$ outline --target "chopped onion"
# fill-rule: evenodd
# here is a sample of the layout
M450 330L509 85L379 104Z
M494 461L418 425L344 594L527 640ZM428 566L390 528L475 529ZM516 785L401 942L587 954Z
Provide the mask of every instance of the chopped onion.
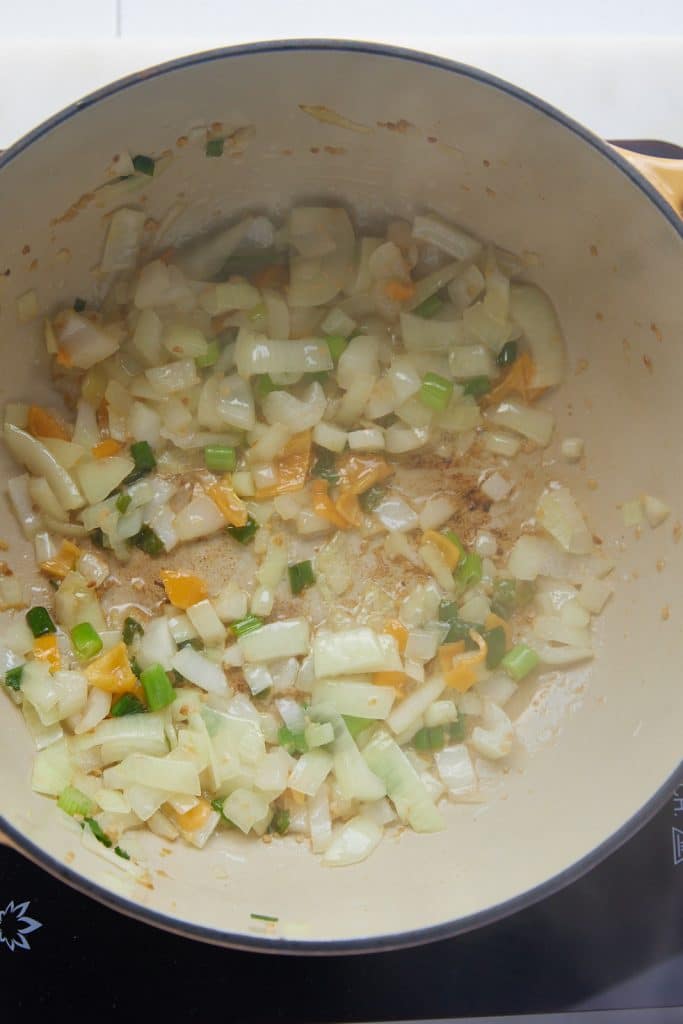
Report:
M119 342L115 336L87 318L72 310L62 312L55 318L53 325L59 349L71 366L81 369L88 369L113 355L119 349Z
M481 243L460 229L448 224L436 215L421 215L414 218L412 231L413 237L420 241L429 243L459 260L475 260L482 250Z
M175 516L173 527L179 541L193 540L201 537L208 536L225 527L225 519L216 504L205 493L198 493L184 509Z
M5 443L16 459L24 465L35 476L44 477L62 506L68 510L81 508L85 502L72 477L59 463L52 453L38 440L19 428L5 423L4 430Z
M445 688L446 684L442 676L435 675L405 698L392 712L388 719L388 725L395 734L401 733L408 729L415 720L421 717L429 706L438 699Z
M235 354L237 369L240 376L245 379L258 374L277 374L285 372L300 373L312 373L332 370L333 364L329 349L325 342L313 339L292 341L284 340L271 340L242 328L239 333L235 348Z
M480 487L481 492L494 502L498 502L504 500L510 493L514 484L500 473L496 471L486 478Z
M577 599L580 604L592 614L599 614L603 609L613 590L612 586L604 580L593 578L588 578L582 582L582 585Z
M509 718L501 708L487 698L484 702L483 717L483 725L475 727L470 738L470 742L473 748L484 757L492 760L496 760L506 756L511 752L514 738L514 730Z
M477 781L472 761L467 746L463 744L457 744L446 747L442 750L435 753L434 757L439 775L450 795L456 798L470 796L477 788Z
M229 692L224 672L221 667L213 662L190 646L185 646L172 657L170 666L191 682L208 692L225 695Z
M10 478L7 482L7 488L10 501L15 514L27 539L31 539L43 524L41 517L33 508L30 487L32 478L26 473L21 476Z
M263 413L267 421L272 424L281 424L285 426L293 433L309 429L313 427L321 421L326 409L327 402L324 391L318 382L313 382L300 399L283 390L276 390L267 395L262 404ZM270 455L270 459L274 456L278 449Z
M401 663L394 637L379 635L369 628L363 626L334 633L323 631L318 632L313 642L313 652L316 678L320 679L380 671L400 671Z
M336 426L325 422L320 422L315 425L313 433L313 439L316 444L330 451L337 453L342 452L346 446L348 438L347 432Z
M144 228L145 212L138 210L122 208L115 211L111 216L100 267L103 273L125 270L135 266Z
M198 380L194 359L183 359L163 365L149 368L144 373L157 394L162 398L167 397L177 392L184 391L196 384Z
M76 468L76 474L80 488L88 503L92 505L102 501L116 489L135 467L134 461L128 457L115 455L109 457L80 463Z
M517 400L505 400L499 404L497 408L488 413L488 419L497 425L521 434L541 446L546 446L550 441L554 427L554 417L548 411L527 406Z
M388 717L396 696L396 690L389 686L379 686L366 682L350 681L334 678L329 678L313 687L313 703L318 704L330 704L341 714L363 718L383 720Z
M510 289L510 317L521 329L530 352L534 369L531 386L535 388L556 387L563 378L565 366L564 346L562 334L555 310L548 296L535 285L527 284L513 284Z
M358 815L347 822L335 836L331 843L322 856L323 863L329 866L340 867L361 862L369 857L382 839L382 828L364 815Z
M574 554L589 554L593 548L592 536L571 492L565 487L552 487L545 491L539 500L536 513L538 521L558 542L564 550Z
M266 662L282 658L307 654L309 650L309 625L306 619L289 619L268 624L238 639L238 643L247 662Z
M643 495L643 501L644 509L646 518L650 527L655 528L663 523L669 517L671 508L659 499L650 495Z

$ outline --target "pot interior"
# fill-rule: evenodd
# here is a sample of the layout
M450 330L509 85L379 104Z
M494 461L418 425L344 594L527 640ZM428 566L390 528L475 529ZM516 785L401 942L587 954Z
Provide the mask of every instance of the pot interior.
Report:
M32 745L19 714L3 697L0 719L0 812L7 825L50 856L53 870L69 871L127 909L144 908L164 923L239 944L397 942L399 934L476 923L575 865L620 830L668 781L679 764L683 691L677 681L683 602L676 512L683 503L680 330L683 319L680 228L626 172L581 133L532 100L465 68L406 54L357 46L275 46L199 57L127 81L57 118L7 155L0 171L3 250L0 265L0 399L37 401L51 393L40 319L18 325L15 299L33 288L44 313L77 296L95 301L105 285L96 274L109 211L130 201L159 221L174 203L182 210L167 234L170 245L250 211L282 215L296 202L344 203L362 224L431 209L484 238L529 257L529 275L552 295L564 327L570 368L563 388L545 401L557 416L556 435L543 460L552 477L569 484L616 563L614 596L598 624L596 661L560 675L549 673L523 711L518 748L491 780L485 803L448 806L448 829L442 834L385 840L367 862L340 871L326 868L293 838L267 844L228 834L214 838L203 852L146 837L153 887L121 879L60 825L52 802L30 793ZM95 189L115 175L117 153L171 154L166 171L129 199L108 200ZM668 523L639 537L624 528L618 504L642 493L658 495L675 509ZM0 538L10 546L9 564L32 581L32 553L3 501ZM206 159L200 126L217 123L231 136L220 159ZM559 457L559 441L570 434L585 438L586 462L571 467ZM253 912L277 916L280 923L272 934L249 918ZM17 473L2 450L2 474Z

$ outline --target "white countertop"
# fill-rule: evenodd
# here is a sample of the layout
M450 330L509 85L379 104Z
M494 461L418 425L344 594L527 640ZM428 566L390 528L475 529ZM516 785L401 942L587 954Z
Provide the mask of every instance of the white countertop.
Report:
M563 37L530 34L470 35L409 33L401 25L392 33L379 34L376 17L369 20L366 37L424 50L479 67L510 81L548 101L607 138L660 138L683 145L683 32L665 37L641 36L634 32L611 37L600 23L597 33ZM184 54L260 38L238 23L233 30L192 37L178 35L176 0L164 0L170 24L167 38L119 36L121 5L127 0L119 0L119 19L94 36L28 40L4 33L0 42L0 147L5 147L41 121L87 93L123 75ZM130 14L138 30L150 28L139 12L147 10L145 4ZM363 39L364 33L350 31L360 20L348 21L346 37ZM70 8L83 6L79 0L63 0ZM433 19L420 18L421 25L433 26ZM264 21L260 33L274 27ZM339 27L322 22L322 29ZM207 0L194 0L201 9ZM63 2L53 5L61 14ZM677 17L683 30L683 15ZM596 6L608 6L608 0Z

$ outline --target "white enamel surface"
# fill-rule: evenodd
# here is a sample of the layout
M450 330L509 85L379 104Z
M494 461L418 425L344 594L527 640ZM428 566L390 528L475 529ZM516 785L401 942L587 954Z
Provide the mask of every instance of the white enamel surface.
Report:
M0 709L0 813L12 827L88 878L170 918L254 940L264 934L249 918L251 911L280 917L274 936L302 940L368 939L443 924L519 896L585 857L631 818L675 770L680 760L683 693L678 681L683 598L677 578L681 557L671 531L683 507L679 339L683 313L680 279L683 244L674 227L626 175L564 126L488 84L413 62L358 53L309 52L247 55L190 67L144 81L94 105L49 132L0 171L0 213L9 277L0 277L0 402L38 397L49 383L38 323L17 327L14 300L33 286L45 311L62 298L95 297L105 211L91 203L66 223L50 223L101 181L116 150L175 153L171 168L144 192L148 214L159 218L180 192L191 205L175 227L186 236L244 210L284 210L297 199L345 200L364 217L431 208L512 250L538 253L534 276L554 297L566 332L571 367L566 384L550 403L559 418L556 439L546 453L555 477L570 484L617 563L615 592L598 627L598 658L545 686L521 716L521 743L511 758L494 766L484 784L485 803L447 807L448 830L442 834L385 840L365 863L333 872L292 839L265 844L233 836L212 840L204 851L176 847L164 857L154 836L140 841L151 854L153 889L114 877L113 869L80 847L78 836L62 828L52 804L30 794L31 747L19 715L4 697ZM256 126L244 156L206 160L201 147L177 149L175 141L193 125L219 120L228 126ZM643 491L660 496L675 509L670 521L638 540L624 528L617 503ZM320 122L300 110L299 104L326 105L369 130L353 131ZM29 552L3 505L0 534L28 573ZM586 439L587 469L562 460L559 441L572 434ZM410 123L403 132L377 126L403 120ZM506 708L513 718L524 697L520 692ZM64 265L55 254L71 249L72 261Z

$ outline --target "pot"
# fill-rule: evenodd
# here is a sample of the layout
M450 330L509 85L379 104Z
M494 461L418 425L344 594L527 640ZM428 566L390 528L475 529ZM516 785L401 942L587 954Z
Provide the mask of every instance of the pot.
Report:
M3 252L0 268L0 385L3 401L46 398L50 375L38 320L17 324L16 298L34 290L42 312L76 296L92 297L108 211L133 200L159 221L175 202L183 205L182 232L197 234L246 210L284 211L297 201L346 202L361 216L405 215L427 207L510 250L532 254L532 276L554 298L565 333L570 371L560 391L546 400L557 417L556 438L579 434L586 442L587 468L570 470L558 460L558 440L546 452L559 479L571 479L571 487L617 560L615 593L599 625L595 662L557 677L549 676L524 713L523 742L484 804L449 806L447 831L428 837L411 834L383 843L368 861L341 871L324 867L293 839L270 844L215 837L204 851L177 847L166 857L160 841L150 842L152 888L122 879L57 820L53 803L30 792L32 743L15 708L3 698L0 719L0 826L9 843L57 877L124 913L195 938L232 946L280 952L356 952L425 942L491 922L564 886L628 839L667 799L680 772L683 690L678 681L683 616L677 512L683 512L682 369L681 358L683 226L670 202L683 202L683 174L674 160L644 172L668 177L668 200L607 144L541 101L482 72L427 55L361 43L303 41L237 47L184 58L115 83L54 117L8 150L0 161L0 200ZM122 152L170 154L165 171L130 200L95 189L117 175L115 155ZM618 504L641 493L660 495L675 509L670 521L639 538L625 528ZM3 506L0 538L9 545L14 569L30 580L33 553ZM230 134L222 159L207 159L191 128L216 122ZM254 912L279 918L275 927L251 919ZM3 450L2 474L15 472Z

